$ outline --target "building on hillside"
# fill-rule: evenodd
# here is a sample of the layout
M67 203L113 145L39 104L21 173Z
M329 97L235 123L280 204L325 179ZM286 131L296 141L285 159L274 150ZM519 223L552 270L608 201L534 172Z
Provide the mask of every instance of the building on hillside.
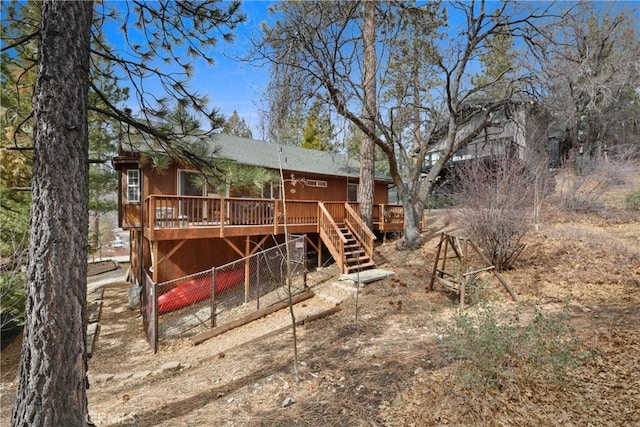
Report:
M358 217L357 193L359 176L359 163L335 153L318 151L289 146L281 146L260 141L224 135L214 135L206 141L214 158L227 163L231 171L245 167L259 168L279 178L257 190L255 186L237 185L227 177L226 187L214 188L200 180L202 173L188 165L173 162L161 169L153 166L141 148L124 143L113 163L119 175L119 226L130 232L131 264L134 279L141 283L146 274L156 283L168 281L237 260L283 240L286 223L289 234L306 234L308 243L318 254L318 263L322 263L323 254L329 253L344 273L375 265L373 257L374 232L397 232L403 229L403 207L388 204L388 188L391 184L390 178L376 175L374 202L374 230L369 230ZM284 188L279 180L281 167L284 178Z
M514 101L505 103L497 110L490 114L490 123L482 132L467 145L456 151L447 164L448 168L468 161L508 156L516 156L522 160L535 158L546 160L551 168L560 166L560 149L562 134L552 127L549 114L542 108L535 103ZM446 142L443 135L440 141L433 145L427 152L425 160L425 170L429 170L441 156ZM483 119L481 115L476 114L472 116L458 132L459 137L463 138L478 127ZM497 102L494 100L486 100L472 103L469 107L470 111L482 109L484 104Z

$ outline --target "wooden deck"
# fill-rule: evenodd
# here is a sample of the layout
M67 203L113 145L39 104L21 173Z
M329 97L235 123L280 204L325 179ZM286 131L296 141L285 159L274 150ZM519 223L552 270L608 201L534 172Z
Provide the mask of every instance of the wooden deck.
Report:
M294 200L286 202L286 217L282 200L245 198L229 198L186 196L166 196L150 195L145 201L144 236L151 241L203 238L219 238L237 236L284 234L285 222L289 233L295 234L320 233L321 203L316 201L302 201ZM403 231L404 221L403 207L398 205L374 205L374 231L387 232ZM348 214L344 201L338 202L321 202L324 208L336 224L343 224ZM358 211L358 204L349 204L354 211Z

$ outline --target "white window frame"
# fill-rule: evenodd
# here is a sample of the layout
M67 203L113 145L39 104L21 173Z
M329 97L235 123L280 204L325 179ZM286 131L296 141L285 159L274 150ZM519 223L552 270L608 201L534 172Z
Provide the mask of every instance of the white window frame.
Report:
M177 186L178 188L177 195L190 196L182 193L182 185L184 179L189 179L188 175L192 174L199 175L199 171L184 169L178 169L177 178ZM207 191L206 184L202 186L200 194L196 196L207 196Z
M140 171L137 169L127 169L127 189L126 191L127 203L140 203L141 186L140 185Z
M305 182L305 186L309 187L326 188L327 188L327 181L322 180L306 179Z
M267 199L280 199L280 184L278 183L271 183L263 187L262 192L262 198Z

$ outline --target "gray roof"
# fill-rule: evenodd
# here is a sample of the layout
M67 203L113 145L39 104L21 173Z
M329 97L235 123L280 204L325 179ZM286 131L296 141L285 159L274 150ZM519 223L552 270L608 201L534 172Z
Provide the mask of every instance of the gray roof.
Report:
M261 141L226 135L214 135L211 140L212 148L216 149L216 157L232 160L242 164L273 169L279 169L281 160L283 169L295 172L303 172L336 176L346 176L358 178L359 174L359 162L337 153L321 151L285 145L278 145ZM381 174L377 179L386 179Z
M307 149L295 146L273 144L263 141L221 134L209 136L208 140L215 158L231 160L240 164L279 170L281 160L283 170L294 172L303 172L323 175L359 178L360 162L338 153ZM387 175L376 172L375 179L379 181L393 182ZM128 147L136 151L136 147Z

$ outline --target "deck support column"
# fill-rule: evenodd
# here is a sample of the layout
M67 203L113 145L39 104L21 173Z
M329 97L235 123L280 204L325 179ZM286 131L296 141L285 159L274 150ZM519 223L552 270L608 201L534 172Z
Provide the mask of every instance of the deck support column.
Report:
M152 278L153 282L157 284L158 282L158 242L156 241L151 241L151 253L152 263L151 261L153 271L152 272Z
M245 298L244 302L247 303L249 302L250 284L250 273L251 271L249 255L250 255L250 236L246 236L245 247L245 272L244 276L245 280Z

